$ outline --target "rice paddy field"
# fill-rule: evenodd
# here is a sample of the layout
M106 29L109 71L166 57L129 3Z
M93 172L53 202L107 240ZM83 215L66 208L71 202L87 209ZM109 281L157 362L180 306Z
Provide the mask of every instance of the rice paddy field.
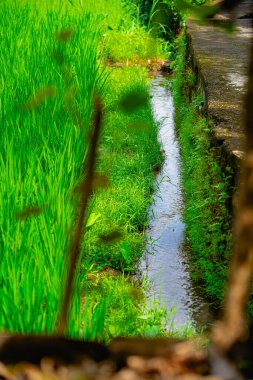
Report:
M82 168L88 152L89 130L92 120L95 93L100 95L103 105L103 126L96 169L109 184L92 194L83 235L81 252L66 334L72 337L108 341L114 336L149 335L161 336L164 332L165 309L147 306L143 290L144 284L132 279L144 246L144 230L148 222L147 209L151 202L155 170L163 163L157 138L157 125L153 122L149 98L148 69L138 63L163 56L162 47L145 28L140 26L136 7L128 1L110 0L85 1L69 0L7 0L0 3L0 38L1 42L0 105L1 132L0 137L0 195L1 199L0 218L0 245L1 249L0 272L0 297L1 301L0 330L22 333L54 333L57 328L68 268L70 240L75 228L78 197L75 190L82 177ZM130 93L137 94L141 104L128 108L123 105Z

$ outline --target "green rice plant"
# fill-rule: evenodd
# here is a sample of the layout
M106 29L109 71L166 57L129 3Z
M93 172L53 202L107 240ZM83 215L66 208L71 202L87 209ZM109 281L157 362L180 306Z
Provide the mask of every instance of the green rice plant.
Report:
M0 292L1 302L0 329L21 333L54 333L58 319L67 269L67 254L74 227L77 203L75 192L88 151L88 128L91 123L94 93L98 90L104 97L105 120L99 155L98 173L106 174L110 180L110 187L94 193L90 205L82 247L82 255L78 268L68 324L67 334L73 337L107 341L117 335L146 335L151 333L151 326L158 335L163 333L164 309L153 311L146 308L142 290L136 292L136 286L120 272L133 272L142 253L144 229L148 222L147 208L151 202L154 176L154 171L161 163L160 147L157 141L157 127L153 122L150 103L131 113L125 113L120 104L123 95L135 90L148 99L148 79L146 69L128 67L114 71L102 65L108 48L111 53L119 35L131 36L133 43L121 58L125 60L141 56L141 45L150 44L150 38L132 17L132 6L115 0L100 0L96 2L76 0L33 1L32 6L28 0L8 0L0 4L0 28L2 63L0 75L0 115L1 119L0 162L1 177L0 188L1 205L0 216L1 233L0 238L1 255L0 260ZM90 274L103 272L108 268L119 272L119 276L106 277L98 284L89 280ZM108 244L104 238L118 231L118 238ZM138 41L136 49L134 39Z
M65 2L56 1L43 4L36 2L32 8L25 1L19 2L8 1L0 5L1 29L7 31L2 35L4 63L0 76L1 120L1 135L0 162L2 178L0 192L2 201L1 216L1 295L3 311L0 318L0 326L12 331L25 332L52 332L57 318L62 292L62 283L66 270L66 253L69 242L68 236L73 222L75 204L71 198L71 192L75 185L86 154L85 130L90 121L92 110L92 100L95 88L102 88L104 75L98 62L101 39L101 29L93 26L97 23L95 16L87 12L80 14L78 9ZM32 215L31 210L39 210L38 215Z

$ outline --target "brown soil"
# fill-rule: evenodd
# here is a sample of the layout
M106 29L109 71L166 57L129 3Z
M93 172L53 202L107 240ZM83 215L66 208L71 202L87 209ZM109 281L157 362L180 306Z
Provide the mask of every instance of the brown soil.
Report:
M108 59L106 63L109 67L119 68L126 67L144 67L148 69L151 76L159 72L163 71L163 67L166 62L163 58L154 58L150 59L142 59L130 60L119 62L114 62Z

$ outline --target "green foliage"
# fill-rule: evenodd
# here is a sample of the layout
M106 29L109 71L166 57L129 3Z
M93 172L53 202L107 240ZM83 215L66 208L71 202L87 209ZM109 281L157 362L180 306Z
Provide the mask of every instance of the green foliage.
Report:
M181 22L181 17L176 8L174 0L151 0L153 1L145 0L132 0L138 9L142 23L147 26L150 31L157 35L157 34L166 39L172 41L179 30Z
M104 129L99 153L98 174L87 218L79 271L76 279L67 333L73 337L107 341L116 335L163 335L165 310L145 304L142 288L138 289L122 272L133 272L142 252L144 229L148 224L147 209L151 202L154 176L153 170L161 164L160 146L157 141L157 127L153 121L149 102L147 73L146 69L125 67L112 71L102 65L106 58L124 60L147 57L162 51L156 40L144 31L132 14L132 5L114 0L81 1L77 0L34 1L32 8L28 0L8 0L0 4L0 31L3 60L0 75L0 114L1 118L0 167L2 178L0 185L1 206L0 215L1 228L0 293L1 300L0 329L21 333L53 333L58 319L68 261L66 256L68 251L70 237L75 226L76 198L82 179L80 173L87 154L87 129L91 122L94 92L98 91L103 95L105 112ZM119 101L125 94L138 94L139 107L123 108ZM142 46L151 46L151 50L146 50Z
M43 4L36 2L32 8L26 1L16 2L10 0L0 4L0 20L1 28L2 52L4 59L0 76L0 105L1 128L0 167L2 179L0 186L1 208L0 214L1 226L0 244L1 248L1 289L1 309L0 326L11 331L26 332L53 332L60 304L63 284L66 268L66 253L68 249L70 231L73 225L75 204L71 199L71 192L77 182L80 168L85 158L87 146L84 137L86 127L90 122L93 105L92 101L95 88L102 89L104 82L105 74L99 63L99 50L101 39L101 29L93 27L97 22L96 16L86 12L80 14L79 9L73 7L67 2L56 1ZM74 32L69 33L73 26Z
M194 280L203 283L207 295L215 306L220 305L223 297L229 259L231 251L232 240L231 233L231 214L228 209L229 187L229 173L223 173L218 163L219 150L212 148L210 134L210 121L198 113L198 106L200 99L198 95L190 102L186 95L186 89L194 83L194 78L187 67L185 53L186 49L184 36L179 39L179 51L177 61L175 66L174 95L176 110L176 123L181 143L183 166L183 178L184 194L186 205L184 216L187 234L192 254L192 276Z
M93 284L89 279L90 273L100 273L106 266L132 272L142 251L144 229L147 223L147 208L150 203L154 177L153 168L159 166L161 159L157 137L157 129L153 121L149 102L147 72L143 69L128 68L112 71L102 66L105 50L103 32L108 29L111 36L111 46L116 43L117 33L132 29L135 23L120 1L112 0L92 2L66 1L34 2L33 7L25 0L18 2L8 0L0 5L0 16L2 51L4 59L0 75L0 108L1 124L0 167L2 178L0 185L1 207L0 215L1 227L0 295L1 299L0 329L21 333L51 333L55 331L66 273L69 240L75 224L76 195L80 184L80 172L87 153L87 143L86 132L91 120L94 91L99 91L104 97L105 116L98 171L101 190L95 192L91 202L84 239L80 272L76 282L68 328L69 336L100 340L107 340L117 335L145 334L153 324L158 334L162 333L164 312L144 309L145 301L134 291L136 286L122 276L101 277L100 285ZM137 90L145 101L146 107L133 108L130 112L122 112L119 103L122 94L130 93ZM150 37L138 27L140 41L149 41ZM153 315L145 320L138 317L147 314ZM125 48L127 57L133 57L132 53Z
M137 90L132 90L131 92L126 94L120 101L119 104L121 106L122 110L126 112L126 113L133 112L139 109L148 105L148 94L146 94L141 90L143 89L135 89Z
M129 61L127 60L135 61L139 59L148 59L165 55L164 54L164 51L159 43L159 41L152 36L147 34L144 29L139 27L132 30L126 31L108 31L106 35L105 44L105 54L109 61L116 62Z
M148 81L146 69L140 68L125 67L112 71L104 90L107 112L102 139L103 143L100 151L99 172L106 173L110 180L110 187L95 194L92 200L91 209L96 211L101 216L91 229L87 230L84 245L84 252L89 252L88 256L100 267L107 265L119 270L133 271L137 260L142 254L144 227L148 224L147 209L151 201L150 195L153 188L154 175L153 170L161 165L162 161L159 144L157 142L157 127L153 124L148 92ZM108 234L108 232L118 230L122 233L121 239L105 247L99 243L100 234ZM130 102L124 109L125 101L130 98L134 99L135 103Z

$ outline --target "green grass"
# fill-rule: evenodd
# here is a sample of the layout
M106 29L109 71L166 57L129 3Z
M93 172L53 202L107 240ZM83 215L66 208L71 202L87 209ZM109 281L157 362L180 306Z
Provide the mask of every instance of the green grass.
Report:
M92 27L97 19L91 14L85 13L81 16L78 10L70 7L68 3L48 2L46 6L35 2L34 7L26 7L26 2L17 3L12 1L7 1L0 6L2 38L2 53L5 58L1 73L0 87L1 109L1 129L0 168L2 177L0 190L2 202L1 213L1 305L1 327L12 331L27 332L51 332L54 328L61 298L63 284L62 279L66 270L66 254L69 242L69 232L73 224L74 204L71 200L71 192L76 183L81 165L85 158L87 146L84 135L92 113L92 99L95 88L101 88L104 81L103 71L97 63L101 36L101 29ZM15 213L36 205L45 209L38 217L31 217L20 221L15 218ZM57 40L56 33L75 24L75 32L68 43ZM57 52L57 57L62 57L62 63L58 63L55 57ZM82 129L78 123L79 117L83 124ZM54 89L49 91L49 86Z
M154 175L153 170L161 165L162 159L157 141L157 129L153 123L150 106L139 109L133 113L126 113L118 107L121 94L137 89L148 96L148 81L146 68L127 68L115 69L109 77L105 94L106 108L106 121L103 136L103 143L100 154L99 170L109 176L111 185L109 189L102 191L93 197L92 206L96 211L99 217L93 227L87 232L89 245L86 249L90 251L89 256L101 266L105 262L117 269L129 270L133 269L135 263L141 254L143 244L144 228L148 224L147 209L151 201L150 194L153 188ZM107 247L97 244L96 236L118 228L123 234L122 240L113 245ZM125 251L126 259L124 259L122 251Z
M227 206L229 197L229 173L222 172L219 162L219 150L212 147L210 133L212 123L198 112L198 108L200 99L198 93L191 103L187 96L189 88L192 84L193 76L190 69L187 65L186 48L185 38L181 36L179 40L179 51L177 61L175 65L174 92L174 97L176 109L176 123L180 139L182 156L184 197L186 205L184 215L192 258L192 278L196 281L202 283L206 294L215 307L220 306L223 298L227 275L228 261L230 256L232 243L231 230L231 215Z
M150 204L154 178L153 170L161 164L160 148L157 139L157 126L153 123L150 103L133 113L126 113L120 106L121 96L134 90L148 97L148 85L147 70L138 67L113 70L104 66L105 59L126 61L144 58L163 50L143 29L132 16L132 5L127 5L115 0L82 3L77 1L34 1L33 6L26 0L18 2L8 0L0 5L0 17L3 64L0 75L0 107L1 125L0 158L1 181L0 186L1 205L0 218L1 226L0 295L1 299L0 330L23 333L54 333L59 313L67 267L67 256L70 238L74 225L76 202L73 191L78 181L87 150L87 131L92 115L94 91L100 92L104 101L105 117L99 158L98 171L108 174L110 181L110 187L94 194L89 209L90 215L84 237L80 267L76 281L68 329L68 334L74 337L107 341L116 335L160 335L164 333L164 308L146 306L143 290L122 274L107 276L98 284L90 279L92 274L99 277L104 267L116 268L120 273L133 273L142 252L144 229L148 222L147 209ZM122 232L122 239L110 245L101 242L100 235L116 229Z
M135 61L142 59L147 59L159 57L164 55L164 50L162 45L159 40L153 37L141 24L137 14L135 5L130 1L120 1L110 0L108 1L100 0L96 2L96 6L90 1L86 1L84 7L86 11L89 11L99 17L102 26L103 34L103 48L106 54L106 58L109 62L128 61L128 60Z
M58 321L67 269L67 256L71 237L75 224L75 215L77 200L74 194L86 156L88 145L87 131L92 117L94 92L100 92L104 105L104 123L99 154L97 171L109 177L109 187L96 192L91 199L71 308L67 332L68 336L108 342L114 336L158 336L165 335L165 318L172 318L158 303L151 305L145 300L145 285L134 282L132 277L142 253L144 245L144 232L148 222L147 210L151 203L155 170L161 165L162 159L157 138L157 125L153 122L149 97L149 82L146 69L138 67L109 68L104 63L121 60L126 63L163 55L163 46L140 24L132 3L109 0L88 1L60 0L34 1L31 7L29 0L8 0L0 5L0 32L3 61L0 74L0 114L1 118L0 163L1 178L0 187L1 204L0 215L1 234L0 287L1 306L0 330L21 333L54 333ZM145 105L127 113L124 107L124 98L131 92L145 100ZM108 244L100 237L116 230L121 232L120 239ZM187 327L179 332L169 331L170 334L187 336L194 333L191 328Z

